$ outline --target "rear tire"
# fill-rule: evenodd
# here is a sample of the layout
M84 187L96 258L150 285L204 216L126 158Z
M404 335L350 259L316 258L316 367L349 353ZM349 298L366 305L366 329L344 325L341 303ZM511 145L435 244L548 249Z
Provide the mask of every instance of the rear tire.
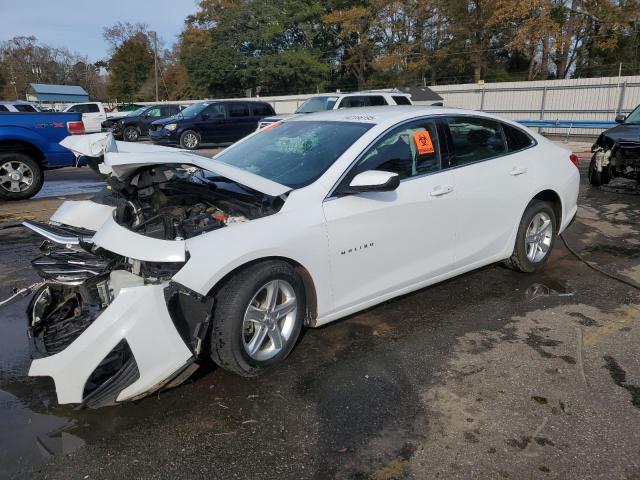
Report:
M222 368L245 377L251 377L261 374L268 368L285 359L294 347L302 327L306 310L303 282L292 266L285 261L275 261L262 262L249 267L230 278L216 294L211 334L210 354L213 361Z
M22 200L30 198L37 194L41 190L44 180L43 170L39 163L28 155L21 153L2 153L0 156L0 199L7 200Z
M609 165L603 167L602 171L598 172L594 153L590 162L588 172L588 179L590 184L597 187L607 183L611 180L610 167Z
M556 234L556 216L550 205L546 202L538 200L532 200L523 214L517 233L513 254L505 263L512 269L527 273L535 272L544 266L554 246Z
M138 129L134 126L127 126L123 131L123 138L125 141L132 142L136 142L139 138L139 133Z
M192 130L185 130L180 136L180 144L182 148L190 150L195 150L199 148L201 139L199 134Z

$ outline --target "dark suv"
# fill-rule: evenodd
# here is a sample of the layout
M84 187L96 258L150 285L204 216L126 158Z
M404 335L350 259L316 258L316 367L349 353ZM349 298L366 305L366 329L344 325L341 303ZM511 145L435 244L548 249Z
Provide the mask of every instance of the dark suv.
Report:
M275 113L271 105L265 102L251 101L212 101L191 105L175 117L153 122L149 132L150 139L155 143L170 145L179 145L183 148L192 150L196 149L203 143L212 143L217 144L232 143L255 131L260 120Z
M154 121L176 115L180 112L181 106L174 104L164 104L162 105L146 106L137 109L124 115L111 117L101 123L102 131L111 131L115 138L130 141L137 141L140 137L148 135L149 127Z

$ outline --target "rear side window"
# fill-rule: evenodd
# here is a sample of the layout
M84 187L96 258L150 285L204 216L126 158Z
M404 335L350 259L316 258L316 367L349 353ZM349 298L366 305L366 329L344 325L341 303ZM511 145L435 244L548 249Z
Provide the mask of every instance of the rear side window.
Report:
M36 112L36 110L33 106L26 104L15 104L14 106L18 112Z
M411 102L408 97L404 96L392 96L393 99L397 105L412 105Z
M252 107L254 117L255 116L269 116L274 114L274 112L270 105L267 104L255 103L251 105Z
M505 136L509 153L510 152L514 152L522 150L527 148L531 146L534 142L532 138L526 133L518 128L512 126L507 124L502 124L502 126Z
M166 106L168 107L163 107L163 116L171 116L176 115L179 111L178 107L174 106Z
M97 104L87 104L86 107L86 112L89 113L98 113L100 112L99 108Z
M368 102L370 106L383 106L388 105L388 104L384 97L382 96L369 96L368 98Z
M244 103L228 103L229 117L246 117L250 115L248 105Z
M447 121L453 144L453 156L451 159L451 166L458 166L475 162L506 154L506 145L503 137L501 125L499 122L484 118L472 117L449 117Z
M4 105L0 105L0 112L7 112L9 111Z

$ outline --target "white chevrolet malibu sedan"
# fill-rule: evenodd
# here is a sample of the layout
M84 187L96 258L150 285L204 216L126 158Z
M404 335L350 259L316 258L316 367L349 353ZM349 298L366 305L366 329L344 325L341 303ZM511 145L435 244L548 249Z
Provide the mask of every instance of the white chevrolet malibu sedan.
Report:
M90 201L65 201L47 223L23 222L26 226L46 237L42 255L31 262L44 281L34 293L27 314L35 352L29 375L53 377L59 402L96 407L139 398L157 390L177 385L193 372L200 357L209 356L221 367L244 376L253 376L282 361L292 350L303 326L317 327L403 294L495 262L504 261L515 269L530 273L544 266L556 238L574 218L580 177L574 155L518 124L483 113L453 109L405 106L331 111L294 118L265 127L210 159L184 151L146 145L120 144L105 133L67 138L62 144L91 160L109 179L109 190Z

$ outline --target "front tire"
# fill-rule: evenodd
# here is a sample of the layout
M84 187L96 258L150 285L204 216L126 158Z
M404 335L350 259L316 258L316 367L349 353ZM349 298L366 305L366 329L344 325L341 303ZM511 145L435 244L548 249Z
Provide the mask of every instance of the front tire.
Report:
M138 129L134 126L129 126L124 129L123 134L123 138L125 141L132 142L136 142L139 138L140 135Z
M546 202L534 199L528 206L523 215L517 233L513 254L507 261L507 265L515 270L527 273L535 272L544 266L554 245L556 234L556 216L550 205Z
M182 148L190 150L195 150L199 148L200 142L200 137L198 133L192 130L185 130L180 136L180 144Z
M251 266L234 276L216 293L210 350L212 360L221 367L244 377L256 376L275 364L285 359L294 347L302 327L306 310L304 288L302 280L291 265L282 261L266 261Z
M607 183L611 180L610 167L609 165L605 166L600 173L597 169L595 154L594 154L590 162L588 170L588 179L590 184L597 187Z
M30 198L37 194L41 189L44 181L44 176L42 168L37 161L25 154L21 153L2 153L0 156L0 199L7 200L21 200Z

